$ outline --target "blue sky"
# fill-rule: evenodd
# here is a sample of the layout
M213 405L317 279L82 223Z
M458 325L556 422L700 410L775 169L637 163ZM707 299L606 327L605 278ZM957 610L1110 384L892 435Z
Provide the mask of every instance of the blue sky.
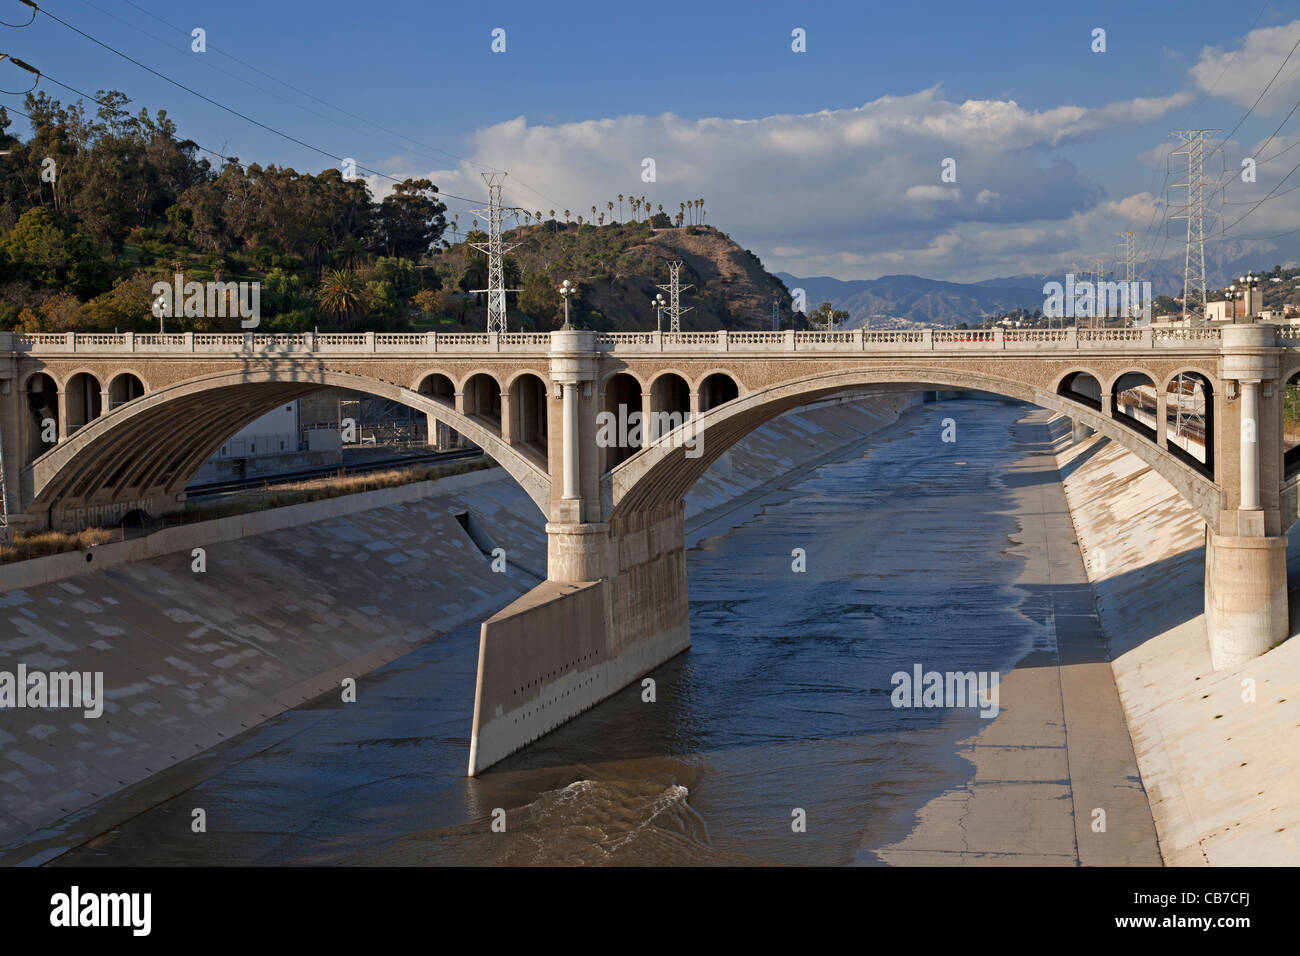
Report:
M1300 6L1279 2L1043 4L1039 3L503 3L491 5L402 2L202 3L180 0L48 0L49 11L167 75L284 132L395 176L429 176L447 192L484 197L478 163L507 169L507 199L531 209L570 208L575 216L633 189L675 213L678 201L703 196L710 218L775 270L861 279L899 271L960 280L1059 269L1114 249L1115 233L1132 228L1143 239L1144 256L1182 257L1178 240L1164 241L1162 197L1170 129L1235 126L1300 36ZM334 162L229 116L40 15L27 29L0 29L0 48L83 90L121 89L139 106L165 107L186 137L243 160L316 171ZM1297 50L1262 103L1225 147L1216 169L1252 154L1300 98L1300 55ZM1300 192L1267 201L1233 232L1239 236L1273 235L1300 226ZM1223 242L1212 254L1296 262L1300 234L1265 243ZM1299 149L1259 168L1257 184L1234 183L1229 202L1254 202L1300 162ZM253 71L221 54L228 53L331 104L426 144L377 130ZM1257 159L1299 141L1299 113ZM22 88L29 76L0 64L0 88ZM22 21L27 10L14 0L0 0L0 19ZM208 52L192 53L188 31L206 29ZM944 158L957 159L956 183L939 181ZM491 52L491 30L506 29L506 53ZM791 51L791 30L806 30L807 53ZM1090 51L1095 27L1106 30L1106 53ZM656 160L656 182L640 180L645 157ZM452 201L450 211L468 223L467 203ZM47 81L40 87L63 99L76 98ZM1227 206L1229 223L1250 206Z

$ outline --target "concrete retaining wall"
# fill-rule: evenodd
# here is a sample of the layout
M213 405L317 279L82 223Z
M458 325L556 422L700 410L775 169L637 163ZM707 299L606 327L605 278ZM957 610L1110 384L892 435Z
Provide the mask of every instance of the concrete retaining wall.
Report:
M547 581L483 624L480 642L479 672L469 770L472 776L595 705L690 646L682 504L676 503L648 513L636 513L610 524L604 544L608 577L598 582L569 584Z
M438 479L320 500L168 528L137 538L95 546L85 551L67 552L0 566L0 592L41 585L178 552L313 523L472 488L484 482L499 481L509 477L498 467ZM532 511L541 520L534 505Z
M1097 436L1077 445L1061 444L1058 457L1066 493L1103 624L1111 643L1112 666L1167 865L1300 865L1300 641L1292 639L1249 661L1217 672L1212 667L1204 614L1205 524L1167 482L1113 442ZM1292 634L1296 634L1300 595L1295 585L1300 567L1300 542L1293 533L1288 551L1291 577Z

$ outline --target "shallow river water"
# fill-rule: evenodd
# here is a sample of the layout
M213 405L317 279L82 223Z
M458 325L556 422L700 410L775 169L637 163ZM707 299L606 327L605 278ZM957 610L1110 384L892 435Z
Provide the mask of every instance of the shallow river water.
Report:
M443 636L362 679L358 703L341 705L334 696L281 715L230 743L168 772L181 792L56 859L57 863L510 864L875 863L871 850L904 837L927 799L967 778L970 767L955 755L954 742L988 724L974 710L904 709L891 706L891 674L920 666L943 671L1007 671L1042 639L1043 629L1025 609L1025 594L1011 585L1021 560L1006 553L1019 525L1004 476L1026 447L1025 407L986 400L919 405L858 448L693 533L689 560L692 648L654 672L656 701L646 703L637 684L473 780L465 777L478 639L477 624ZM193 809L206 812L207 833L191 832ZM941 441L946 419L953 419L957 442ZM804 549L806 572L793 571L794 549ZM505 833L491 828L496 809L505 811Z

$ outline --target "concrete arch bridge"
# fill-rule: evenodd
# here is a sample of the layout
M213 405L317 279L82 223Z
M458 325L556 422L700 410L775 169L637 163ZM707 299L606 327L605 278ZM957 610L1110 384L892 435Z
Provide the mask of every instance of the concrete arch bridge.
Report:
M842 332L532 333L484 334L0 334L0 414L10 510L14 526L69 528L112 521L134 507L162 513L182 506L185 486L204 461L237 430L284 402L333 385L368 392L413 406L476 442L520 483L548 522L548 580L484 624L470 770L475 773L608 696L689 645L682 499L698 477L735 442L784 411L842 392L955 389L993 392L1067 414L1080 432L1089 428L1119 443L1167 480L1205 520L1207 533L1206 607L1215 666L1229 666L1262 652L1288 635L1284 533L1297 520L1300 454L1287 455L1283 410L1285 385L1300 372L1300 335L1265 323L1188 328ZM639 418L644 427L609 429Z

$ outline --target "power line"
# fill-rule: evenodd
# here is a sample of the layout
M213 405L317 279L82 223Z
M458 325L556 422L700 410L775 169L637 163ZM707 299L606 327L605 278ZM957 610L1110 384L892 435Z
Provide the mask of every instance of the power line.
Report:
M1216 148L1223 146L1250 116L1276 80L1291 57L1300 46L1300 37L1296 42L1281 63L1273 76L1261 92L1252 105L1228 134L1221 140Z
M39 11L51 19L101 47L157 77L218 108L258 127L296 144L342 163L345 158L299 139L221 103L150 67L70 24L46 10L36 7ZM388 174L357 164L356 168L396 183L403 181ZM467 202L476 203L482 201L447 193L440 193L439 195Z
M495 172L505 171L498 167L467 158L433 145L423 142L408 135L381 125L366 117L356 114L273 75L213 45L209 45L206 49L216 52L264 77L282 85L327 107L389 134L452 159ZM183 28L166 20L132 0L125 0L129 5L147 16L187 37L192 35ZM118 20L129 27L166 45L165 41L146 33L134 25L110 12L103 10L89 0L81 0L86 4ZM513 180L525 188L550 202L560 204L558 201L516 177ZM282 101L318 116L322 115L301 105L277 96ZM245 83L249 82L228 71L221 71ZM399 148L410 150L409 146L389 142ZM278 95L255 86L254 88L274 96ZM358 132L354 127L343 127ZM434 159L425 154L424 158ZM417 155L423 155L416 151L412 150Z

